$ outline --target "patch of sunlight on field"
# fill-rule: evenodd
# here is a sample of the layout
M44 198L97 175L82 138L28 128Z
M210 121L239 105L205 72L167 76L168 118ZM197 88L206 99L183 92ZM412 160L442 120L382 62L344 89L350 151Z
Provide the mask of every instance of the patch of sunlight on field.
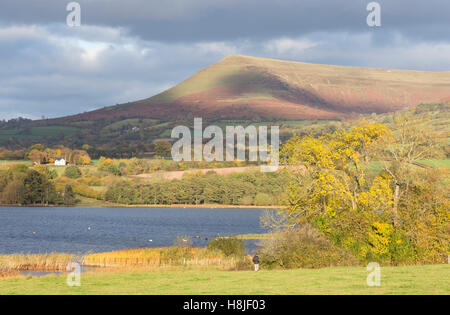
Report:
M276 99L270 94L266 93L245 93L241 95L239 96L241 97L222 99L217 100L220 102L240 102L249 101L255 99L263 99L272 100Z

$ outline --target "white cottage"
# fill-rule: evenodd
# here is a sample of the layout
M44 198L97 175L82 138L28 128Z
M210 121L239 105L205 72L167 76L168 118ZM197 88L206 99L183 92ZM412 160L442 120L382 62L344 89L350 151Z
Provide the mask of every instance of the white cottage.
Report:
M65 158L56 158L54 162L54 165L57 166L65 166L67 164Z

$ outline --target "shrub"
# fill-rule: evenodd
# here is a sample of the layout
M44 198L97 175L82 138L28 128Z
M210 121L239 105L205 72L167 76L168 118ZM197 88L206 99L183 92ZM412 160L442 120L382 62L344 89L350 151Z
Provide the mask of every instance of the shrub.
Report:
M300 268L320 268L338 266L352 266L357 265L357 260L348 252L334 245L321 233L310 225L306 224L298 228L279 233L275 238L263 241L263 248L259 253L261 264L267 268L275 268L279 267L287 269Z
M7 204L22 204L24 203L24 199L25 189L22 181L18 180L14 180L7 184L7 185L4 190L0 195L0 202Z
M120 169L116 160L114 160L107 158L101 157L98 164L97 169L109 172L117 176L120 176L121 174Z
M137 202L137 196L138 192L132 183L126 181L122 181L108 188L105 195L105 200L123 204L132 204Z
M72 163L76 165L88 165L92 162L91 161L90 157L86 151L82 150L75 150L73 151L72 151L69 157L70 164L71 163Z
M272 204L272 201L269 195L265 193L259 193L255 196L254 203L257 206L268 206Z
M218 251L222 252L225 256L243 256L247 255L244 241L234 236L229 237L217 237L208 242L207 249L210 251Z
M71 185L67 184L65 187L64 191L63 202L66 205L74 205L76 202L75 194L74 193Z
M44 165L36 165L35 167L34 165L34 170L35 170L45 176L49 179L54 179L58 177L58 175L56 171Z
M70 166L65 169L64 176L65 176L72 179L76 179L80 177L81 177L82 174L79 168L75 166Z
M20 173L27 174L29 170L28 166L27 166L23 164L14 164L10 166L10 168L11 172L16 173Z
M160 157L170 157L172 148L171 144L166 141L159 141L157 142L156 142L154 147L156 155Z
M239 271L253 270L254 266L252 261L250 257L246 256L236 260L232 270Z
M246 196L242 198L239 203L241 205L248 206L253 205L253 197L249 196Z
M30 170L26 176L23 181L24 191L24 202L27 204L44 204L53 203L55 200L56 194L54 185L48 181L46 177L36 171Z

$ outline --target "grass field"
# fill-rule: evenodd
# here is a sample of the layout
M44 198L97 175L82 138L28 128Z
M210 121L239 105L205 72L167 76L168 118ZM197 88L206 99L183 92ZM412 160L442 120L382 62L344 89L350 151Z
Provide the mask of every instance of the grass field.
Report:
M450 169L450 160L419 160L421 161L416 161L427 166L429 166L433 168L445 168Z
M430 160L421 160L415 161L419 164L418 165L422 165L426 167L436 168L441 169L450 169L450 160L446 159L447 160L436 160L432 159ZM364 165L367 172L377 174L383 170L384 166L384 162L382 161L371 161L373 162L369 162ZM410 166L413 167L417 167L417 165L412 165Z
M15 164L23 164L29 166L33 165L32 164L30 161L26 160L0 160L0 166L7 166Z
M8 138L14 137L21 140L27 140L36 141L40 139L45 136L48 137L65 135L63 136L70 136L78 132L79 128L68 126L42 126L40 127L31 127L29 131L25 132L24 130L18 129L4 130L0 130L0 141L4 141L10 139Z
M179 294L200 294L204 295L225 294L261 295L294 294L366 294L370 295L393 294L435 294L446 295L450 294L450 265L387 267L381 269L381 287L368 287L366 281L369 272L364 268L330 268L315 270L281 270L267 271L263 270L257 273L249 271L180 270L176 271L141 272L113 272L81 275L81 287L72 287L66 286L66 276L50 276L39 278L19 278L0 281L0 295L11 294L160 294L164 295Z

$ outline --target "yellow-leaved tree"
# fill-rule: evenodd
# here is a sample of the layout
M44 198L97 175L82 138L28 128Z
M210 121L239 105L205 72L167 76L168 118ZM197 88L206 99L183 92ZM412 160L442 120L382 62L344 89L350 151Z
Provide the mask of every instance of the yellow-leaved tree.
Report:
M284 145L281 151L281 160L287 167L291 175L292 180L289 186L289 207L283 212L290 226L306 223L312 223L326 234L338 244L352 250L361 259L385 254L390 243L392 234L384 231L393 231L395 217L393 213L393 186L391 182L391 176L383 172L376 175L366 173L367 164L376 157L383 139L391 138L391 131L382 124L374 124L365 120L348 130L340 130L330 133L319 135L312 134L301 137L295 136ZM379 228L386 226L380 235Z

